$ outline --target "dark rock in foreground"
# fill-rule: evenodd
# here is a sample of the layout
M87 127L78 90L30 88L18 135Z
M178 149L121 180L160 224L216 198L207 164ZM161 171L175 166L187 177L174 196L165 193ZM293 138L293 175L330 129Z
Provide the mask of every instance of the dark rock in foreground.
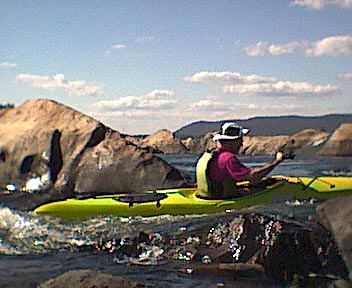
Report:
M341 253L342 257L345 262L347 267L349 270L349 277L352 284L352 197L339 197L327 201L317 208L317 219L332 233Z
M253 280L258 279L264 283L294 283L298 285L294 287L328 287L324 284L332 283L337 279L346 279L348 272L335 243L328 231L318 224L313 228L302 227L296 224L279 220L272 216L268 217L260 214L251 213L240 214L236 212L214 216L214 222L209 228L209 224L185 232L179 235L163 235L156 233L149 234L142 232L133 239L115 239L99 242L89 247L82 247L85 251L90 249L104 251L113 257L114 261L120 265L168 265L172 267L177 266L177 262L186 264L179 272L204 277L223 277L223 279L238 279L249 278Z
M144 149L135 145L124 136L90 117L61 104L47 100L29 100L19 107L0 110L0 188L7 187L10 193L0 193L0 204L21 209L31 209L45 202L68 198L83 193L108 193L131 192L183 186L189 183L189 178L163 160Z
M73 270L65 273L53 279L51 279L39 286L38 288L97 288L118 288L151 287L156 287L153 285L144 283L130 280L127 278L112 275L93 270Z

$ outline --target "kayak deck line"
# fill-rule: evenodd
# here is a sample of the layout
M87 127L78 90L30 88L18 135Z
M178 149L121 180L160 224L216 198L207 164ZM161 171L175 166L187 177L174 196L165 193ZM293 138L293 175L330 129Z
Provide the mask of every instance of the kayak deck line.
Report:
M312 184L316 181L319 181L325 184L330 186L331 190L332 189L336 187L336 185L329 182L325 180L321 179L322 178L317 176L315 177L305 185L302 181L302 185L304 185L304 189L306 189Z
M352 195L352 177L333 176L307 177L272 176L265 187L261 191L246 195L240 198L226 199L204 199L197 196L197 188L175 188L155 190L137 193L120 193L87 197L80 199L74 198L45 204L34 210L36 214L50 215L66 219L83 219L100 215L109 215L125 217L134 216L138 215L143 217L167 214L173 215L206 214L224 212L262 204L270 204L284 201L288 199L308 200L313 198L319 200L325 200L334 197ZM249 182L242 182L243 187L249 187Z

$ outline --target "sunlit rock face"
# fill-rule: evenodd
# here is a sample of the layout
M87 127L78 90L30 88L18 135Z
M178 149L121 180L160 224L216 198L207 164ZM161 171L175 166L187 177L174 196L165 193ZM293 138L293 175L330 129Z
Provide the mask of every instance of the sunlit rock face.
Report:
M328 141L330 134L321 130L307 129L293 135L263 136L245 136L244 139L243 146L240 151L240 154L251 155L273 155L278 151L284 149L288 149L293 151L297 154L306 155L311 155L319 152ZM184 144L187 148L189 153L200 154L205 151L215 149L218 143L213 141L213 137L217 132L206 133L206 135L199 139L195 139L189 138L183 141Z
M71 108L53 101L40 99L28 101L16 108L0 109L0 188L12 187L11 191L6 191L0 195L0 202L19 208L32 208L44 202L71 197L77 194L87 192L95 194L110 192L129 192L153 189L183 186L188 184L189 178L164 161L155 156L147 150L137 146L125 136L107 127L98 121Z
M177 138L174 135L171 131L164 129L162 129L147 137L142 141L141 146L148 147L152 147L157 151L162 152L160 153L176 154L185 153L189 152L189 151L183 143Z
M345 123L347 124L342 124L331 136L326 144L320 153L321 155L338 156L352 156L352 123Z

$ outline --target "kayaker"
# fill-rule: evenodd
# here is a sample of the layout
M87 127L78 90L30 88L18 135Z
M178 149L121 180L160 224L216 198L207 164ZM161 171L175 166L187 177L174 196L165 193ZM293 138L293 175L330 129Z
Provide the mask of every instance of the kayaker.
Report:
M244 195L258 191L258 189L236 187L236 183L247 180L249 181L252 187L261 182L263 177L267 175L286 158L282 152L278 152L272 162L255 169L251 169L240 162L236 155L237 155L243 143L243 137L249 133L249 129L232 122L227 122L221 126L221 132L214 136L213 140L219 142L219 146L210 153L208 152L204 153L197 163L196 172L197 174L198 196L205 198L218 199L240 197Z

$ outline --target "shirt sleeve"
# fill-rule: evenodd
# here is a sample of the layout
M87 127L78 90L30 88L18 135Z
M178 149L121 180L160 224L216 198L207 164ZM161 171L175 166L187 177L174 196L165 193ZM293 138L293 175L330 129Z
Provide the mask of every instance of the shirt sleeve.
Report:
M229 157L226 162L226 169L230 177L236 180L237 181L243 181L246 177L251 171L251 169L247 167L238 160L237 157L233 156L235 157Z

